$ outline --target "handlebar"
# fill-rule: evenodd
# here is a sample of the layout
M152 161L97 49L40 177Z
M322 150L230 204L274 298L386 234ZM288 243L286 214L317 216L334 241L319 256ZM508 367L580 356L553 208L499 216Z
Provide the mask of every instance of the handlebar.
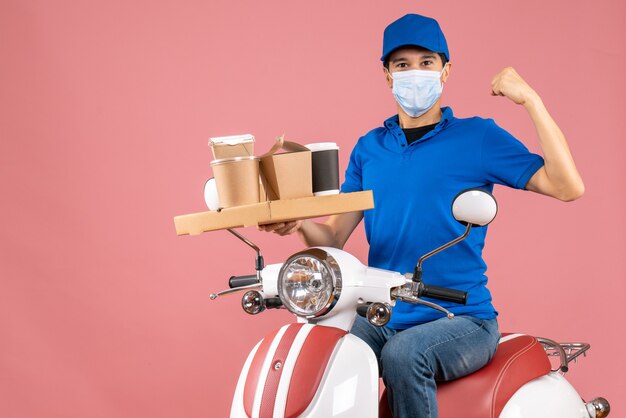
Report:
M465 305L467 302L467 292L462 291L448 288L430 285L423 284L419 296L422 296L441 300Z
M229 286L231 289L246 286L257 284L259 283L258 279L256 275L245 275L241 276L231 276L229 280Z

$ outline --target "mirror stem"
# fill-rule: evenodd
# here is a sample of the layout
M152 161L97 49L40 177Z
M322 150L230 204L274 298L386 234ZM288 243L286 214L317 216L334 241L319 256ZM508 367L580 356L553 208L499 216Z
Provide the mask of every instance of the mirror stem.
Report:
M260 273L264 267L264 260L260 248L253 243L245 237L237 232L233 229L229 228L227 230L253 249L256 253L255 263L255 267L258 281L260 281Z
M441 246L426 254L419 259L414 271L413 280L415 282L420 282L422 275L422 265L423 261L432 256L452 246L465 239L469 235L470 230L473 225L467 222L466 230L462 235L455 239Z

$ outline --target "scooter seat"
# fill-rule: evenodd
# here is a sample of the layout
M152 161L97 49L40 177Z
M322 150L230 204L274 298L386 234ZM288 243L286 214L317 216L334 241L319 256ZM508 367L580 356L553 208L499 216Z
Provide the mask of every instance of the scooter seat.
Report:
M512 395L522 386L532 380L549 373L551 366L545 351L540 343L533 336L518 334L503 334L493 359L483 368L463 378L447 382L437 383L437 395L439 414L439 418L497 418ZM380 403L379 418L391 417L385 391Z

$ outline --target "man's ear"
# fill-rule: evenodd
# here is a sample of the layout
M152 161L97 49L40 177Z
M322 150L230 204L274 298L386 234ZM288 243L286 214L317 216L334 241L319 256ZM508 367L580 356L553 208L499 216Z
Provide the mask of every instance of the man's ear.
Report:
M442 73L441 80L444 83L446 83L450 74L452 64L449 61L445 66Z
M383 67L383 71L385 75L388 87L391 88L392 88L393 84L393 81L389 72L387 68L385 67Z

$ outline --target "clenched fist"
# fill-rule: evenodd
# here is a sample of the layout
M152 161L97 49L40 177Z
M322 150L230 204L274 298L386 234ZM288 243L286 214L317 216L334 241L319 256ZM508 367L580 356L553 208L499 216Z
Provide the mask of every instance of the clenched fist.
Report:
M493 78L491 85L492 95L497 96L503 96L508 98L517 104L525 105L530 101L538 97L537 93L533 90L519 74L511 67L505 68Z

